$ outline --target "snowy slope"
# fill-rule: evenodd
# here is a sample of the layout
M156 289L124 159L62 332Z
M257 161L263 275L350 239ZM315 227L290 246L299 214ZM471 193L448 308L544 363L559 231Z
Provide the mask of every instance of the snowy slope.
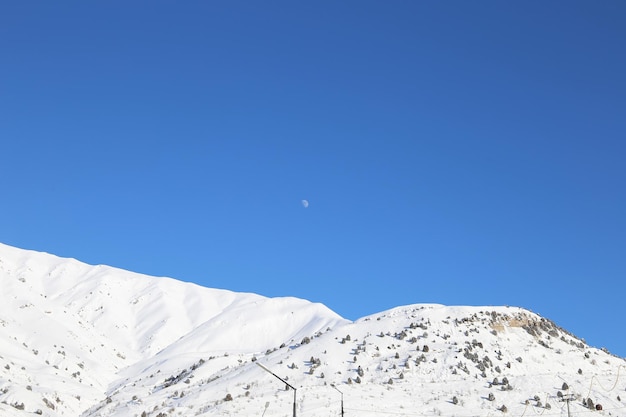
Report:
M257 295L210 289L165 278L155 278L104 266L92 266L70 259L0 245L0 285L2 289L0 308L0 401L8 404L37 403L35 410L42 409L56 415L77 415L89 404L105 398L106 389L121 373L150 359L163 360L192 352L196 355L225 350L256 351L297 339L346 321L323 306L294 298L271 299ZM240 322L253 329L251 338L244 343L238 331ZM43 397L56 404L54 411L43 403ZM280 326L275 320L280 317Z
M615 416L626 415L626 361L590 346L548 320L516 307L455 307L412 304L348 322L322 305L295 298L276 298L205 288L171 279L150 277L104 266L90 266L77 261L0 245L0 416L39 414L49 416L191 416L292 415L295 392L256 364L261 363L296 389L295 399L297 416L340 415L342 393L345 415L374 416L416 416L567 415L568 397L570 413L581 416L596 413ZM603 411L590 411L587 399L602 404Z

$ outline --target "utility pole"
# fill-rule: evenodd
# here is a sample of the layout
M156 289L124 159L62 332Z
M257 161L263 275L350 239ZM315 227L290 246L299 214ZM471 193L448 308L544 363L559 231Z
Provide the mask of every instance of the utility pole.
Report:
M331 384L331 388L332 387L336 390L341 394L341 417L344 417L344 405L343 396L343 392L338 389L335 384Z
M269 369L257 361L255 363L267 372L271 374L278 379L283 382L286 386L290 388L294 391L293 408L293 417L297 417L296 414L296 388L274 373Z
M569 404L572 399L575 398L573 394L569 393L569 386L566 382L565 379L563 384L562 389L566 391L566 393L565 394L560 396L560 400L562 401L566 401L567 405L567 407L568 417L571 417ZM564 378L559 377L562 379Z
M569 402L573 399L573 394L566 394L562 396L562 401L564 401L567 403L567 407L568 417L571 417L570 412Z

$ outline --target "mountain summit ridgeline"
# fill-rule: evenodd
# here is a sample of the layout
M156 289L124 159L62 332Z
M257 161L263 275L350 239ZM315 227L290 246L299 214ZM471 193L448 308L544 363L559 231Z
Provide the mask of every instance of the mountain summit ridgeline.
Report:
M419 304L399 307L349 322L323 305L296 298L278 298L206 288L172 279L151 277L106 266L91 266L78 261L0 245L0 416L32 415L85 417L248 416L338 416L342 415L377 416L554 416L626 415L626 361L602 349L593 348L552 321L518 307L478 307Z

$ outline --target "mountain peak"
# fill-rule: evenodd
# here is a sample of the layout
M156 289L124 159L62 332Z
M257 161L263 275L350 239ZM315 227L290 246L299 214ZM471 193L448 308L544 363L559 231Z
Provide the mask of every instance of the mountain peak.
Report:
M447 306L436 304L405 305L349 322L322 305L291 297L276 298L201 287L167 278L157 278L105 266L91 266L75 260L0 245L0 283L3 289L0 301L0 411L11 416L21 411L51 416L103 416L248 415L259 413L282 416L291 411L295 397L297 414L312 416L337 414L341 392L348 411L359 415L428 415L432 414L489 415L504 413L563 413L566 397L575 412L589 411L590 405L602 404L604 412L619 414L624 408L619 395L626 387L622 370L626 361L590 346L551 321L522 308L501 306ZM286 382L297 390L297 395L284 392Z

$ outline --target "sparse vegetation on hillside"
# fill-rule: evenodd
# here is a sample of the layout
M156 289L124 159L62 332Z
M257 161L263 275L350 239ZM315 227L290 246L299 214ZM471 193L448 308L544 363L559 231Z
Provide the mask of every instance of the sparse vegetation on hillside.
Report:
M42 297L40 289L27 289L39 281L21 271L11 278L14 285L25 286L0 317L3 347L0 351L0 415L14 415L142 417L264 415L289 415L295 399L298 414L312 417L338 415L342 398L348 415L371 414L383 416L405 414L490 416L502 414L561 412L568 404L575 413L595 413L617 417L624 406L620 397L626 390L626 370L624 360L591 347L552 322L520 308L483 307L406 306L350 323L323 309L313 309L310 304L281 300L268 307L262 297L242 298L231 294L236 310L204 308L205 299L152 281L130 295L116 294L114 284L104 287L73 284L77 292L66 298ZM162 295L170 291L183 293L175 304ZM28 328L29 323L45 323L45 327Z

